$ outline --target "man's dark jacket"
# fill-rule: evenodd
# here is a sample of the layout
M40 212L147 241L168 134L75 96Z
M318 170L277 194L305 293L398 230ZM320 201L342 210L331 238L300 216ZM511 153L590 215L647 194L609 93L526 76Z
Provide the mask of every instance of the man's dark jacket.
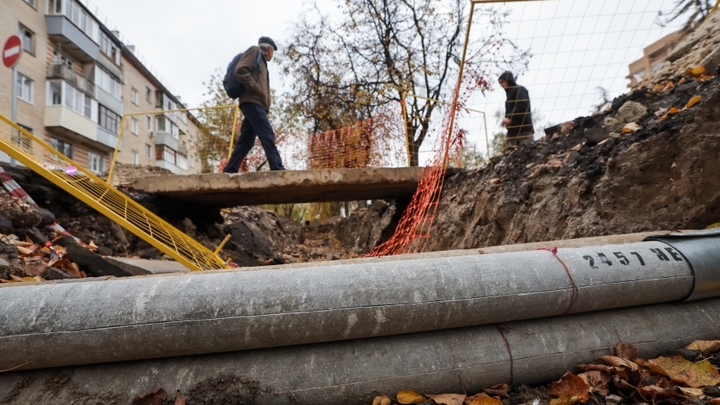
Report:
M512 74L507 72L500 77L507 82L508 86L505 90L507 96L505 108L505 117L511 120L507 127L507 137L515 137L521 134L530 133L534 133L533 125L532 121L529 94L526 88L517 84Z
M245 90L238 99L239 104L248 103L253 103L263 106L269 112L271 102L270 97L269 78L267 66L264 56L260 56L260 64L259 69L253 70L258 53L262 51L256 46L252 46L242 54L234 69L236 80L245 87Z

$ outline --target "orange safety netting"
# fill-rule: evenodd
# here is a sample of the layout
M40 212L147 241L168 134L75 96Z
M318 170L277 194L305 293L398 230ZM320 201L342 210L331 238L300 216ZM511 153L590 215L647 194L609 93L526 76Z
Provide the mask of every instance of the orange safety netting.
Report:
M403 127L399 113L393 111L360 121L350 126L320 133L309 134L287 133L277 133L275 143L280 153L285 167L290 170L331 169L374 167L394 167L407 165ZM240 166L240 172L266 170L266 156L258 140ZM227 159L222 159L219 163L217 171L222 171Z
M472 94L479 89L485 90L488 86L487 78L491 75L491 66L474 60L480 60L478 53L468 59L465 63L465 73L458 82L454 92L457 96L450 105L446 115L443 119L442 129L436 141L435 154L423 169L421 179L410 203L400 220L392 237L385 242L375 247L367 256L383 256L410 253L418 253L423 251L429 239L432 226L438 211L445 178L446 169L452 154L461 151L466 141L467 132L456 124L458 118L466 111L464 107ZM500 45L493 45L491 49L486 50L485 57L499 51Z
M308 139L308 168L315 169L361 168L369 166L372 159L373 150L374 132L380 126L377 118L370 118L351 126L335 130L310 135Z

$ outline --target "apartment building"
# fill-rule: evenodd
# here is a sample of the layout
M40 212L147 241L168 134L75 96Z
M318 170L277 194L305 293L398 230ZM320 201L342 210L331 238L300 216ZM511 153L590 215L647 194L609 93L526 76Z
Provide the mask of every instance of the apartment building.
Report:
M646 75L662 67L666 61L667 57L672 51L683 39L689 32L689 30L679 30L668 35L651 44L643 49L643 57L633 62L629 66L629 74L627 77L630 81L628 87L632 88L638 85Z
M118 32L110 29L92 13L87 0L0 0L0 41L4 42L10 35L17 34L23 38L23 54L17 67L17 81L12 83L11 69L1 68L0 80L0 114L11 117L11 83L16 86L17 102L17 123L84 167L96 173L107 172L121 133L122 140L118 149L118 163L160 166L178 174L197 173L202 168L193 147L199 132L197 119L187 112L171 111L184 108L181 102L142 60L131 45L122 42ZM0 153L0 161L10 161L8 156Z

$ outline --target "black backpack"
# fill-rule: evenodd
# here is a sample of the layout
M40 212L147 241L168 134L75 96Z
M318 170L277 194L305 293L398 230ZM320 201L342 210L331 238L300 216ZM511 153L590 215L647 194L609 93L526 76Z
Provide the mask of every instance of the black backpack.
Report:
M236 80L234 70L240 58L242 57L243 53L238 53L228 65L225 77L223 79L223 86L229 98L236 99L245 91L245 87ZM258 51L254 66L251 72L260 69L260 60L262 52L259 48Z

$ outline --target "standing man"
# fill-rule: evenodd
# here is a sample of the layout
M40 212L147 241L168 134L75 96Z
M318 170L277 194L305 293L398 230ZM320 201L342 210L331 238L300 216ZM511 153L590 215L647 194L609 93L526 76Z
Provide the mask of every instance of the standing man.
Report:
M505 141L505 147L516 147L519 145L532 143L534 131L532 121L529 94L526 88L517 84L512 73L507 70L499 76L499 84L505 89L507 97L505 107L505 117L501 123L502 126L507 128L507 133Z
M259 138L266 155L271 170L285 170L281 157L275 144L275 134L268 120L268 114L271 102L270 98L269 75L266 63L271 61L277 48L273 40L268 37L261 37L258 42L258 46L253 46L243 53L235 66L234 71L236 80L245 87L245 91L237 98L244 116L241 124L240 135L229 160L223 169L223 173L237 173L241 163L253 146L256 138ZM255 64L260 51L262 55L258 69Z

